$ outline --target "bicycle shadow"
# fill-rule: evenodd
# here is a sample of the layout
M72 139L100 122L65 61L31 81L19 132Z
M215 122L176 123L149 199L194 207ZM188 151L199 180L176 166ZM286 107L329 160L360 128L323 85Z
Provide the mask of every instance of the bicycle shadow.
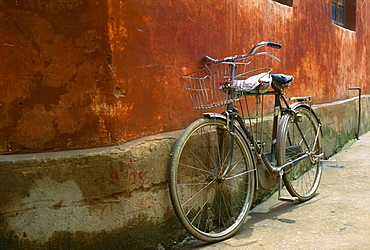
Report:
M280 218L285 214L291 213L298 208L304 206L308 206L326 198L324 197L315 200L320 193L316 193L314 197L310 200L305 202L291 202L279 201L277 198L277 194L275 194L266 201L260 204L255 207L249 212L248 217L246 221L235 235L233 235L231 239L235 239L236 240L248 238L252 236L254 230L259 227L269 227L262 222L266 221L276 220L284 223L293 224L297 222L295 220ZM182 249L201 249L204 247L220 244L227 246L227 240L220 242L214 243L210 243L197 240L193 240ZM251 241L250 244L256 243Z

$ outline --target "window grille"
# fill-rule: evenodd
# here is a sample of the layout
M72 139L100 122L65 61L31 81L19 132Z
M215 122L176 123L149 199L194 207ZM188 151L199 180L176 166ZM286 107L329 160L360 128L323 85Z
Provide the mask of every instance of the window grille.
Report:
M332 0L332 19L333 23L348 29L355 30L356 26L356 0Z

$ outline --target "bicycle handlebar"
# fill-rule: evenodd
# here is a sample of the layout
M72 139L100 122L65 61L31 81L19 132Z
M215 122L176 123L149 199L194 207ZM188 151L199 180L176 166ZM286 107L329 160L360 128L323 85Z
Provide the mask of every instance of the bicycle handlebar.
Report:
M259 49L260 47L264 47L265 46L278 49L282 48L282 45L277 43L271 42L260 42L252 48L252 49L249 53L241 55L237 55L219 59L216 59L209 56L204 56L204 59L210 62L216 63L227 62L234 62L241 59L245 59L252 56L259 55L263 55L261 54L267 55L278 61L280 61L280 59L279 59L267 52L263 52L255 54L255 51Z

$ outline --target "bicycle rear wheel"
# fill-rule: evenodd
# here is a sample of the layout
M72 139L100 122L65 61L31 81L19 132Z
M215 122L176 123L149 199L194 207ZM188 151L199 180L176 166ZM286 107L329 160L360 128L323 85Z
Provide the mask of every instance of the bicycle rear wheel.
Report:
M169 182L170 197L176 214L184 228L193 236L203 241L212 242L223 240L234 234L240 227L245 220L252 203L256 182L256 176L253 157L250 148L239 130L235 126L235 133L231 133L225 120L217 118L204 118L196 121L185 130L176 143L172 156L170 165ZM233 151L230 150L233 143Z
M320 161L322 157L322 139L320 123L317 117L311 107L305 104L299 103L291 108L298 113L294 114L290 113L283 116L280 124L278 137L277 140L277 162L279 166L281 166L288 162L293 161L301 157L303 158L284 170L283 180L286 187L289 192L293 197L297 197L301 201L305 201L311 199L314 195L319 185L322 173L322 165ZM306 153L306 158L303 157Z

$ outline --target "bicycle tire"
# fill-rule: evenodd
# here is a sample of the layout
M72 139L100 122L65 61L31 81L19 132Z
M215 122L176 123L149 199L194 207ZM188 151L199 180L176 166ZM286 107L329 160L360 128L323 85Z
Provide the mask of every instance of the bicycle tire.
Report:
M288 162L298 158L308 152L311 155L295 163L290 167L284 171L283 178L284 183L288 191L293 197L297 197L299 201L306 201L312 198L318 189L322 174L322 166L320 159L322 156L322 136L320 123L316 115L310 106L302 103L296 103L292 108L296 114L288 113L283 116L279 127L279 131L277 141L277 162L279 166L281 166Z
M256 172L253 155L250 148L241 132L235 126L235 133L230 133L226 120L218 118L202 118L192 123L180 136L174 148L170 163L169 182L169 188L171 200L175 212L182 225L190 234L199 239L208 242L214 242L223 240L233 235L240 227L246 219L252 203L256 186ZM231 134L234 134L234 149L232 158L230 160L230 146ZM230 161L231 165L227 173L222 173Z

